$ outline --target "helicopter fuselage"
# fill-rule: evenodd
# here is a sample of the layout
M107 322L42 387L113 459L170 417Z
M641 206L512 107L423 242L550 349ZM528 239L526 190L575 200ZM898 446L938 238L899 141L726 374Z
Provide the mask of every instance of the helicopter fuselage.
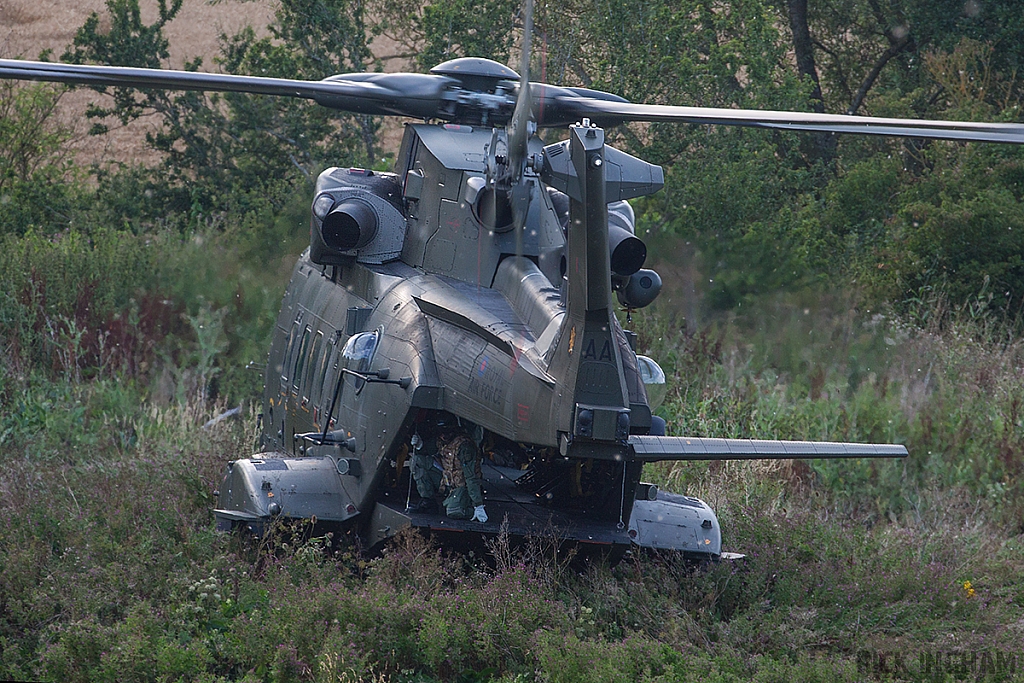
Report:
M494 208L498 220L480 215L483 167L492 133L461 126L410 125L402 149L405 183L386 173L372 189L364 183L374 175L359 169L327 169L317 184L317 195L356 188L361 200L369 193L403 207L407 222L400 257L381 264L376 253L339 259L335 265L313 264L307 251L298 261L275 327L265 381L262 446L269 451L304 455L317 445L300 435L341 430L350 441L349 457L360 459L360 475L341 479L357 511L373 504L377 475L396 459L421 411L442 412L482 428L489 434L535 451L559 448L559 432L554 406L561 386L547 371L552 346L567 313L562 292L551 280L561 281L565 247L562 221L537 178L526 229L518 236L502 222L502 207ZM614 356L624 357L632 408L650 418L636 364L622 330L615 321L612 339L617 348L580 348L577 353L591 362L611 365ZM409 377L409 387L402 388L343 375L342 368L366 374L386 367L389 377ZM619 453L602 452L604 459L623 459L625 439L618 440Z
M656 272L643 270L630 229L610 227L608 204L657 191L662 185L661 169L604 145L604 131L585 122L570 128L570 140L545 146L532 139L530 169L508 192L496 179L498 135L456 126L409 125L395 174L332 168L319 175L312 205L311 246L298 260L275 327L266 376L260 453L229 464L215 512L220 529L246 525L257 530L277 516L346 523L373 545L407 526L496 534L503 528L516 535L552 533L566 540L626 547L672 548L704 558L720 555L721 534L713 511L699 500L672 496L639 482L644 462L663 460L847 457L899 457L907 452L901 446L664 437L664 421L652 417L641 368L657 364L637 355L614 313L613 290L624 304L649 303L657 293ZM407 463L414 445L457 423L482 446L490 522L465 521L411 511L412 484Z

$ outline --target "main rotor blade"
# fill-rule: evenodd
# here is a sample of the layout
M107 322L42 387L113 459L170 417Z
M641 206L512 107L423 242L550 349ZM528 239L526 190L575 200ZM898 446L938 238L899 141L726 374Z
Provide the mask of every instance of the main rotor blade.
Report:
M829 459L852 458L898 458L907 457L908 453L905 446L893 444L871 444L855 443L734 439L634 435L629 437L629 445L636 460L646 462L673 460L743 460L766 459Z
M396 73L350 74L330 77L322 81L315 81L127 67L84 65L1 59L0 64L0 77L101 86L230 92L284 96L311 99L326 107L350 112L377 115L396 115L426 118L438 116L445 99L443 95L456 82L447 77L428 74Z
M512 103L498 95L463 91L457 79L437 74L389 73L344 74L317 81L127 67L83 65L0 59L0 77L101 86L252 93L310 99L327 108L372 115L392 115L450 120L458 118L457 107L485 107L495 119ZM1024 144L1024 124L917 120L792 112L635 104L611 94L528 82L524 68L525 91L530 99L519 97L520 102L532 102L533 113L539 126L561 126L588 118L606 127L627 121L671 122L724 125L810 132L825 132ZM529 138L524 115L513 115L515 137ZM522 147L510 140L510 155L517 155Z
M751 110L640 104L564 94L553 96L558 116L564 118L569 111L578 118L589 117L604 125L612 125L627 121L672 122L737 126L808 132L825 132L956 140L1024 144L1024 124L902 119L762 110Z

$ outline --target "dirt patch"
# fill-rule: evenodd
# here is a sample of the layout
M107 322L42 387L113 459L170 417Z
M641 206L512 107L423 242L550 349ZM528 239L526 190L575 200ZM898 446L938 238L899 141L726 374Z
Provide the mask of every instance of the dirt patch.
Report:
M56 59L70 45L77 30L93 12L103 15L105 0L78 0L74 2L51 0L0 0L0 56L36 59L43 50L50 50ZM219 51L218 37L222 34L232 35L248 24L262 31L274 16L274 3L269 0L244 2L225 0L212 4L199 0L185 0L178 16L165 27L165 33L170 43L168 68L182 68L186 61L201 55L206 69L213 70L213 58ZM84 164L102 161L152 164L159 160L159 156L145 145L145 133L156 129L157 121L144 117L124 127L114 128L104 136L87 135L92 123L83 115L89 103L102 101L103 96L83 87L66 94L61 102L60 119L75 132L70 147L77 161ZM152 23L158 16L156 2L142 0L142 21Z
M219 36L235 34L249 24L262 35L273 18L276 4L273 0L219 0L215 3L199 0L185 0L180 12L164 29L169 45L170 57L165 67L181 69L186 61L199 56L203 58L203 71L216 71L213 58L220 52ZM0 57L37 59L42 51L49 49L56 60L71 43L77 30L94 11L104 17L105 0L79 0L71 4L65 0L0 0ZM103 122L112 127L106 135L88 136L92 122L83 115L90 103L104 103L105 96L85 88L78 88L63 95L58 116L74 133L68 147L79 164L111 162L152 165L160 161L160 156L148 147L145 140L146 133L158 131L160 120L154 117L143 117L123 127L115 120ZM403 121L390 117L384 122L379 148L385 152L396 152L402 135ZM387 38L379 37L372 44L377 55L391 55L402 51ZM141 0L142 20L152 24L158 17L157 4L152 0ZM385 71L409 70L412 66L407 60L391 59L383 64ZM345 160L338 160L338 165L345 165Z

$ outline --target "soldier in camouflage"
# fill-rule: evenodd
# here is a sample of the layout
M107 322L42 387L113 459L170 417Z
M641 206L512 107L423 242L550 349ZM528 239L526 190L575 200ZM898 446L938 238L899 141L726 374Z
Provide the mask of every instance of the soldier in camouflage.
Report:
M428 431L423 439L418 432L412 438L413 454L411 461L411 472L416 485L420 500L416 505L409 508L409 512L437 513L437 503L436 499L442 480L442 468L437 459L438 453L437 440L433 434Z
M448 429L442 431L438 441L443 470L442 483L446 486L448 494L443 503L447 516L456 519L466 519L479 522L487 522L487 517L483 502L482 473L480 455L477 445L469 435L461 430Z

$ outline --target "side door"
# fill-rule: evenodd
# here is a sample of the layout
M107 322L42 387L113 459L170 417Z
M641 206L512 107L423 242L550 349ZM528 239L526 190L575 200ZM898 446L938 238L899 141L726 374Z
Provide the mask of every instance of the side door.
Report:
M344 369L365 373L369 368L381 336L381 329L368 332L361 332L350 336L342 345L340 334L324 370L324 384L320 395L318 417L322 428L329 419L329 430L342 428L350 432L356 428L359 419L362 391L366 383L356 377L343 373ZM331 413L332 403L334 408Z
M286 338L282 341L283 349L279 351L272 350L266 379L265 396L265 437L263 448L287 450L286 436L291 422L288 416L288 402L294 357L301 336L304 313L300 310L287 328L281 330L282 335Z

